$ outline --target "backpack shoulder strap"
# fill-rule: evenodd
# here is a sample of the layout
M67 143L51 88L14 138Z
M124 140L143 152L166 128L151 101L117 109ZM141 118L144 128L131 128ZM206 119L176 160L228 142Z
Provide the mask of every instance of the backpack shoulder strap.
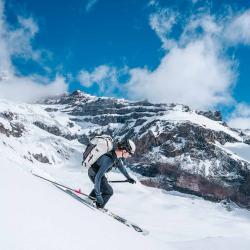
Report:
M100 157L106 156L110 158L113 162L112 166L111 167L112 169L115 163L115 157L113 152L111 151L110 151L105 154ZM90 166L97 172L98 171L100 166L98 165L97 161Z

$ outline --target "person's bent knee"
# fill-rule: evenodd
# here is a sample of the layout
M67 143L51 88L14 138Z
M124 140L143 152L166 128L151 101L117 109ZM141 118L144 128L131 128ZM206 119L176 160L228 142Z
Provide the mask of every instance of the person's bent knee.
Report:
M110 191L110 192L111 197L114 193L112 188Z
M108 190L107 194L111 196L114 194L113 189L109 189L111 190Z
M102 193L102 195L111 196L112 196L114 192L113 193L113 189L109 189L111 190L106 190L106 191Z

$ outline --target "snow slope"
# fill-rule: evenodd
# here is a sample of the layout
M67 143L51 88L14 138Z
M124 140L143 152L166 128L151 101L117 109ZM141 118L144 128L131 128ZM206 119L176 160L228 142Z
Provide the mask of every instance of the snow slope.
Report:
M169 245L177 249L203 249L207 250L214 249L225 249L233 250L237 244L238 249L246 250L249 249L250 239L250 213L233 205L229 208L221 204L212 203L190 195L186 195L176 192L164 192L160 190L146 187L138 183L137 185L121 184L112 185L116 193L107 207L112 211L125 217L135 222L150 231L150 237L151 237L166 244L164 249L169 249ZM85 174L81 174L77 171L71 171L70 174L65 170L60 169L60 173L54 170L49 173L67 184L88 192L90 191L92 186L88 180L84 178ZM121 176L117 173L113 172L108 175L110 180L114 180L121 179ZM198 248L202 241L206 242L202 248ZM75 186L77 182L80 186ZM220 248L223 243L224 248Z
M234 207L229 211L220 204L209 202L195 197L174 192L163 192L159 190L145 187L139 184L134 185L124 184L113 185L115 194L108 206L110 210L132 220L150 231L150 235L145 237L105 215L93 211L48 183L31 175L29 171L24 171L21 158L18 164L7 156L7 151L2 151L0 155L1 159L0 192L1 201L0 212L0 241L1 249L8 250L24 250L92 249L154 249L195 249L199 250L222 249L229 250L238 249L245 250L249 249L250 239L250 212ZM53 168L47 168L41 170L55 177L61 182L74 187L79 187L86 192L90 191L92 186L86 176L86 172L59 167ZM121 175L117 173L111 173L109 179L117 179Z
M138 181L136 185L124 184L113 184L114 195L107 206L110 210L132 221L150 231L150 235L145 237L105 215L91 210L84 205L48 183L33 176L30 172L31 170L38 171L54 178L60 182L88 193L94 187L87 176L86 169L80 170L81 154L85 147L76 141L69 141L59 136L53 135L35 126L34 121L43 121L49 125L55 124L68 132L66 125L68 121L66 116L59 114L56 118L51 116L38 105L14 104L2 101L0 111L10 111L18 114L18 119L25 127L25 133L20 137L16 138L0 133L0 195L1 199L0 214L0 249L7 250L47 250L110 249L143 249L156 250L160 249L195 250L233 250L237 249L248 250L250 243L250 212L233 205L229 207L222 204L214 203L190 195L186 195L176 192L164 192L160 190L143 186ZM32 155L41 153L49 158L50 163L42 163L34 159ZM241 150L236 152L232 145L225 145L225 150L229 150L233 153L238 153L240 157L247 158L247 151L244 157ZM111 180L119 180L124 177L116 172L112 172L107 176ZM9 121L2 117L0 121L6 129L11 129Z
M164 249L163 244L161 242L148 238L137 233L109 217L101 213L92 210L55 187L46 183L26 172L11 161L5 160L1 153L0 198L1 196L0 219L1 223L0 230L0 241L1 249L8 250L53 250L66 250L70 249L74 250L81 249L126 249L130 248L135 249Z
M226 150L230 151L233 154L235 154L242 159L249 162L250 164L250 145L243 143L227 143L223 146Z

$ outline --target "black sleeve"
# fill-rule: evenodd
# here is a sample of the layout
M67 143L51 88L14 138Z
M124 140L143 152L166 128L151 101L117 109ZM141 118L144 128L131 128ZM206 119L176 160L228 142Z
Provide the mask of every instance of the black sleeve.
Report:
M120 160L119 159L118 167L119 171L128 179L130 179L131 178L128 173L122 161Z

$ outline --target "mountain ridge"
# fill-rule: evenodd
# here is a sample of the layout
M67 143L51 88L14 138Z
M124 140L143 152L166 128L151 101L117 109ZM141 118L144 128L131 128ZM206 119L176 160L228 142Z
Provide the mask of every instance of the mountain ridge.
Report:
M246 136L242 131L230 128L222 120L221 114L217 112L192 110L187 105L173 104L154 104L147 101L140 101L134 102L123 99L91 96L80 91L76 91L71 94L46 99L33 106L39 108L39 113L43 114L46 118L30 116L32 125L57 137L72 141L76 140L82 144L84 149L90 138L98 134L107 133L117 139L121 139L127 137L133 139L137 145L136 155L128 162L130 169L139 174L143 184L167 190L176 190L197 195L212 200L230 200L250 209L250 185L248 181L250 177L249 164L248 160L238 156L226 146L237 143L248 146ZM11 129L4 128L0 120L0 132L4 133L9 136L15 132L13 123L21 132L21 124L17 113L2 109L0 118L10 122ZM46 156L47 153L35 152L36 158L51 164L50 156Z

